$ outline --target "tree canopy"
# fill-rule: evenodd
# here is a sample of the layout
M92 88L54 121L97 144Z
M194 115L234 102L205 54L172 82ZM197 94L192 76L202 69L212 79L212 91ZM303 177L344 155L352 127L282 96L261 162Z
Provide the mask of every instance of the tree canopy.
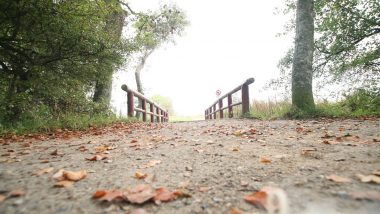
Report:
M0 77L1 89L0 96L2 119L16 121L25 112L30 111L30 105L45 105L53 109L66 109L72 107L82 107L74 103L84 103L88 95L93 89L94 82L106 76L109 71L108 66L116 67L122 63L122 54L127 46L118 36L114 36L113 31L107 30L107 20L110 15L121 9L117 1L111 1L107 3L103 1L75 0L57 1L45 0L31 1L27 0L11 1L1 0L0 5Z
M357 87L378 90L380 79L380 3L375 0L357 0L353 1L349 0L335 1L319 0L315 0L315 47L313 68L315 77L323 78L323 81L319 82L321 85L335 83L345 83L348 88L353 89ZM292 49L281 61L279 65L286 77L289 73L292 60ZM285 12L293 12L295 8L294 0L289 0L286 4ZM288 31L294 28L294 20L288 26Z

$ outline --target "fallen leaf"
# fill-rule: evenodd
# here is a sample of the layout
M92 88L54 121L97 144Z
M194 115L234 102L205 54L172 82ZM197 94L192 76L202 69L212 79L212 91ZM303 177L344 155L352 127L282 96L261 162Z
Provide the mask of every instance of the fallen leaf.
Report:
M106 190L98 190L93 194L92 198L96 199L102 197L106 194Z
M116 200L124 200L124 192L120 190L115 189L113 190L98 190L94 193L92 197L95 199L99 199L101 201L106 201L110 202Z
M380 192L372 191L369 191L365 192L352 192L348 195L354 199L359 200L367 200L376 201L380 201Z
M233 151L239 151L239 149L240 148L236 147L231 150Z
M140 179L144 179L149 175L146 173L136 172L135 174L135 178Z
M153 199L156 204L160 204L162 202L167 202L173 200L177 198L177 195L174 194L174 192L172 192L165 188L161 187L161 188L156 189L156 194Z
M159 160L152 160L147 163L139 167L142 169L149 168L155 166L157 164L161 163L161 161Z
M65 178L63 175L64 170L62 169L58 170L52 177L54 179L58 181L64 180Z
M137 143L138 141L134 139L133 140L132 139L130 143Z
M301 151L301 155L307 155L311 152L317 151L317 148L307 147L309 148L303 148Z
M242 212L239 208L235 207L234 208L230 210L229 214L243 214L243 210Z
M0 203L4 201L7 197L5 195L1 195L0 193Z
M380 176L374 175L366 175L358 174L356 175L361 181L362 182L367 183L371 183L371 182L373 183L380 184Z
M267 186L265 187L264 187L259 191L253 193L244 197L244 200L250 203L251 203L257 207L262 209L266 209L269 213L273 213L277 211L279 211L279 213L282 213L281 210L285 210L288 208L282 206L287 206L287 197L285 191L281 189L276 187ZM273 200L269 201L268 200L269 195L273 196Z
M380 176L380 171L376 171L376 170L371 173L374 175Z
M271 163L271 160L267 158L263 157L261 157L260 160L261 163Z
M332 175L327 176L326 178L329 180L333 181L337 183L350 183L351 181L351 179L347 178L332 174Z
M18 189L11 191L9 194L10 197L19 197L25 195L25 192L21 189Z
M87 160L92 161L96 161L103 160L109 158L105 155L101 154L96 154L98 155L95 155L89 158L84 158Z
M54 184L55 187L63 187L65 188L72 187L74 183L74 181L64 180L60 181L59 181Z
M83 179L86 178L87 174L86 170L82 170L80 171L75 172L71 171L63 171L63 177L67 179L67 180L74 181L78 181Z
M40 170L36 173L34 173L38 176L42 176L41 175L49 173L54 170L54 167L47 167L49 168L45 168Z
M266 192L264 191L260 191L253 193L244 197L244 200L250 203L251 203L257 207L262 209L266 209L267 205L267 198L268 196Z
M332 145L339 144L339 143L338 141L326 140L325 140L321 142L324 144Z
M130 203L134 203L141 204L151 199L155 196L155 193L152 192L152 190L151 186L142 184L140 184L133 188L128 190L126 195L125 195L127 199Z

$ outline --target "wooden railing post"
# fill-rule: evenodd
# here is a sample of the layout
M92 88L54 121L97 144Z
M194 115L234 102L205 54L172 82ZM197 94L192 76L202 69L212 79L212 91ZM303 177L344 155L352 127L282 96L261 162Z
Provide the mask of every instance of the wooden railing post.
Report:
M233 112L232 99L232 95L230 94L229 93L227 98L228 104L228 114L229 118L233 118Z
M152 103L150 103L150 108L151 116L150 114L151 119L151 122L154 122L154 104Z
M221 110L223 107L223 101L221 98L218 102L219 112L220 119L223 119L224 114L223 116L223 110Z
M248 84L244 83L246 84L243 84L241 89L242 93L242 115L245 116L248 112L249 114L249 91Z
M146 101L145 99L140 100L142 101L142 109L144 110L143 115L143 121L146 122L147 117L145 116L147 116Z
M160 119L159 114L160 110L159 107L156 107L156 113L157 117L156 115L156 121L159 122L160 122Z
M160 118L162 123L163 121L164 123L164 112L161 108L160 116L161 114L161 118Z
M128 116L130 117L134 117L134 95L132 91L128 91L127 94L127 100L128 112Z
M214 111L213 115L214 119L217 119L216 112L216 105L217 104L213 105L213 113Z

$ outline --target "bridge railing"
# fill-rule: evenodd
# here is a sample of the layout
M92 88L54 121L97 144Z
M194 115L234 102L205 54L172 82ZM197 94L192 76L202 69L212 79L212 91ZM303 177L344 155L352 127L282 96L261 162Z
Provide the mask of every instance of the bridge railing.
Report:
M248 86L254 82L254 78L250 78L245 81L245 82L226 94L222 96L208 108L205 111L205 118L206 120L211 119L215 119L217 118L217 114L219 114L219 118L224 118L224 110L228 109L228 117L231 118L234 116L233 109L234 106L242 105L242 114L245 115L250 112L249 111L249 88ZM234 103L233 104L232 95L241 90L241 102ZM227 106L223 107L223 99L224 99L227 98Z
M168 122L169 120L169 116L168 112L150 100L140 93L135 91L131 89L126 85L125 84L120 88L125 91L127 92L127 101L128 113L128 117L134 117L135 112L141 112L143 121L147 121L147 115L150 115L150 121L153 122L157 121L158 122ZM136 97L138 98L140 103L141 103L141 108L135 107L134 100L135 96ZM149 111L147 108L148 103L149 105Z

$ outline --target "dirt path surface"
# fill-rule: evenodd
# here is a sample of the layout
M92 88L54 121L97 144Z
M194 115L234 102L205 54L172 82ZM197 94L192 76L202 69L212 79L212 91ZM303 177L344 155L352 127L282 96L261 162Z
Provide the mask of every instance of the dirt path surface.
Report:
M380 121L376 119L366 120L271 121L241 120L228 120L157 124L141 124L130 127L122 125L107 133L96 136L92 134L71 138L40 141L26 139L21 142L0 141L0 209L0 213L133 213L138 208L144 209L146 213L229 213L235 208L236 213L263 213L267 212L245 201L244 197L253 193L265 186L274 186L285 190L289 203L289 213L380 213L380 185L377 183L380 175ZM151 199L142 204L133 204L115 196L110 202L91 198L97 190L110 190L115 189L127 192L140 184L151 186L153 190L163 186L171 191L177 190L171 201L156 205ZM54 187L56 181L51 177L60 169L73 171L86 170L88 175L67 188ZM360 180L357 174L368 175L363 181L373 181L367 183ZM97 159L108 158L103 160L85 160L97 154ZM144 180L136 178L136 171L139 177L147 176Z

